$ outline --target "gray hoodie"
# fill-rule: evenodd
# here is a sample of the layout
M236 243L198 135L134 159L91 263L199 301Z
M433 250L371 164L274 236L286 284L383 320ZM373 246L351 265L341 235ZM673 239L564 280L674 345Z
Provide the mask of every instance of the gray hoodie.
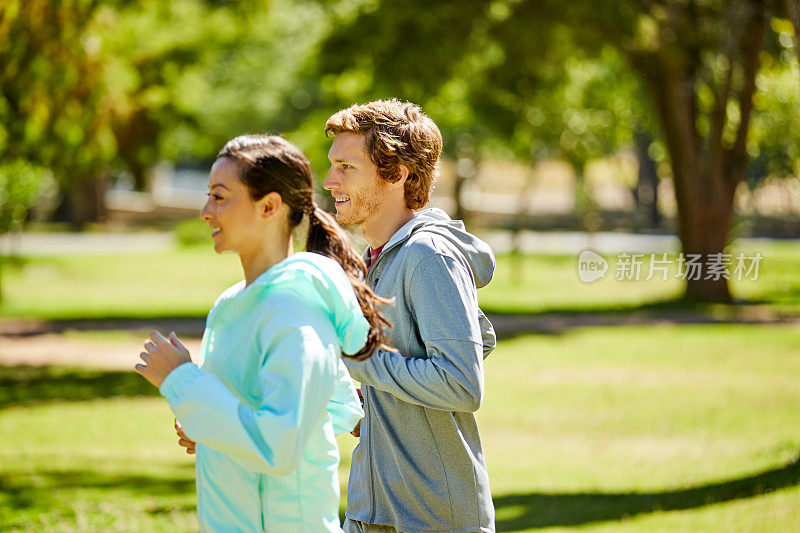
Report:
M393 325L389 344L400 352L380 351L364 362L344 359L353 378L361 382L366 417L362 420L360 442L353 455L348 490L346 517L363 522L388 525L409 533L494 531L494 511L487 472L474 412L481 404L484 386L483 359L495 346L494 329L478 307L476 290L490 282L496 264L490 246L466 231L462 222L451 220L441 209L422 210L392 236L368 272L368 282L380 296L395 298L395 304L383 310Z

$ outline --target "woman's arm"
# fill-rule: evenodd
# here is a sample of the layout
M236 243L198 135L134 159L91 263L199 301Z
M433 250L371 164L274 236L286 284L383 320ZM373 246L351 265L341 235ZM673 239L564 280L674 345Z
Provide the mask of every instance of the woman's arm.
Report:
M363 410L351 377L342 359L338 361L334 392L327 406L327 410L331 418L334 428L335 434L350 433L365 414Z
M311 433L323 413L333 392L336 366L330 359L330 355L314 330L308 326L284 328L273 341L258 373L262 391L260 404L257 410L242 402L213 375L205 373L192 363L186 363L175 369L162 383L160 391L170 404L186 435L191 439L222 452L254 471L279 475L286 474L295 469L304 451Z

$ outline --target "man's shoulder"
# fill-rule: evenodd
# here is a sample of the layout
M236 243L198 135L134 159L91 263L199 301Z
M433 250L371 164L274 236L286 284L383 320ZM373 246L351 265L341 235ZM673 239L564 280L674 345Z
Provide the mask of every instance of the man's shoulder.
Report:
M402 246L394 260L397 261L397 274L399 278L403 279L405 284L412 283L414 279L420 280L420 275L425 278L432 276L452 275L452 265L462 265L465 270L469 270L461 251L452 244L447 238L432 232L419 232L411 236Z
M411 235L403 245L401 251L407 260L413 263L416 263L435 255L441 255L455 257L458 252L449 240L443 236L433 232L420 231Z

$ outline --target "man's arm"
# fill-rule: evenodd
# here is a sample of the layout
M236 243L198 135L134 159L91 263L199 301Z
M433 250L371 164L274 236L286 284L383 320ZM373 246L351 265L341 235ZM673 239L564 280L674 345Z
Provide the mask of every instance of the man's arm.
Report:
M407 303L415 317L419 333L425 347L427 357L408 357L398 353L380 350L364 362L346 360L346 364L353 378L377 389L390 393L407 402L437 409L462 412L476 411L482 402L484 344L480 328L476 289L471 275L464 266L455 259L435 252L421 261L412 275L406 293Z

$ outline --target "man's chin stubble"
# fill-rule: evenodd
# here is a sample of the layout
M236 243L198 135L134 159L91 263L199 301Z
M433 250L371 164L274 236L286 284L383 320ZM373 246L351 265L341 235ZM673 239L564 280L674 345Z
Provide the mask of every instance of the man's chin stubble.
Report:
M351 216L349 217L336 213L335 217L338 223L343 226L358 225L362 223L362 222Z

